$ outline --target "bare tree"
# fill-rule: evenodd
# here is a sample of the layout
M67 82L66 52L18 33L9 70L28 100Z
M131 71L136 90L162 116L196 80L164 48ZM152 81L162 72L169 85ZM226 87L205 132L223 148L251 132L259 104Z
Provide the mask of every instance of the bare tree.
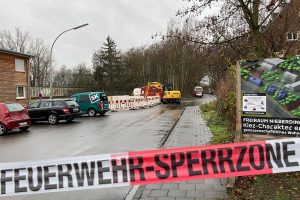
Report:
M10 50L15 51L22 53L28 53L28 51L31 45L31 38L28 32L24 32L19 28L15 28L14 32L11 32L7 30L2 30L4 31L0 32L0 47L5 48Z
M250 51L254 53L254 57L258 57L262 56L262 46L261 48L262 31L261 27L270 22L273 13L280 7L284 7L286 4L286 0L269 1L271 0L194 0L196 1L184 0L191 3L191 4L188 8L180 10L178 13L179 16L192 16L194 17L189 17L187 21L191 19L193 20L193 31L198 33L196 37L192 37L184 35L179 36L187 40L195 42L202 45L221 44L229 43L240 38L246 38L251 42L253 49ZM205 10L214 8L214 12L210 14L205 14ZM169 34L170 37L174 36L173 34ZM178 37L178 34L174 35Z
M174 83L176 88L182 91L183 94L187 95L191 94L192 89L195 85L204 75L206 70L205 65L201 65L203 59L201 55L202 53L197 44L185 41L183 38L166 38L162 41L151 45L147 47L134 48L122 55L126 71L126 76L130 81L126 84L127 90L131 90L135 87L145 85L150 81L156 81L164 83ZM185 34L190 34L188 29L184 27ZM169 31L173 30L173 26L169 25Z
M52 84L56 87L70 87L74 86L71 84L75 81L73 81L73 77L72 70L68 68L64 65L57 71L56 72L54 78L54 84Z
M87 67L85 63L82 63L80 64L72 70L72 77L71 86L74 87L80 88L84 88L91 91L94 90L99 90L102 88L98 88L96 84L95 83L93 75L92 70L91 68Z
M47 85L48 81L49 73L49 48L44 44L43 40L38 38L34 39L30 36L29 32L24 32L19 28L15 28L13 32L6 30L0 31L0 47L17 52L30 54L34 56L30 61L31 67L31 72L34 78L34 82L36 86L43 86Z
M39 39L34 39L36 40L32 40L30 49L29 49L28 53L29 53L35 57L31 60L31 72L33 76L34 80L36 86L44 86L48 85L49 82L48 77L49 79L50 67L50 57L49 48L47 48L44 44L43 40Z

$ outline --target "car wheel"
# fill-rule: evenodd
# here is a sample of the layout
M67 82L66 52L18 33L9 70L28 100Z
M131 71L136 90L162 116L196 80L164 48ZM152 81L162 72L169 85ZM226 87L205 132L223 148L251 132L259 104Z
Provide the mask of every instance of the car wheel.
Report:
M0 124L0 135L4 135L7 131L7 129L5 125L1 123Z
M29 128L29 126L25 126L27 127L20 127L19 129L22 131L27 131Z
M91 117L95 117L96 115L96 110L92 108L91 107L88 111L88 115Z
M106 115L105 114L105 111L101 111L100 114L102 116Z
M58 121L57 116L53 114L50 114L48 117L48 122L51 124L56 124Z

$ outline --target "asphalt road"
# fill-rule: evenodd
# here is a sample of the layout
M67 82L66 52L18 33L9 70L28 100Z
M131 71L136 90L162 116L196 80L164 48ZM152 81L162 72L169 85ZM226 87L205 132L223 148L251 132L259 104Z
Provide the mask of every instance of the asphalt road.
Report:
M16 131L0 138L0 163L36 160L42 160L69 157L117 153L131 151L136 151L150 149L156 149L160 144L180 115L185 105L193 105L208 101L213 97L207 94L203 98L186 100L180 105L160 105L147 109L108 113L104 116L90 117L81 117L77 119L72 123L61 122L56 125L49 125L45 123L34 124L27 133ZM2 198L5 200L48 200L52 199L63 200L117 200L124 199L130 190L130 187L119 187L121 188L83 190L67 192L27 195Z

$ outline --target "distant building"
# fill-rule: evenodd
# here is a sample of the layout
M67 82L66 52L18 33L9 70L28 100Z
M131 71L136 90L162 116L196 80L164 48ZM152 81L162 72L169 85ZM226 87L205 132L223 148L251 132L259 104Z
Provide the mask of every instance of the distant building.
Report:
M300 25L299 27L300 21L300 1L297 0L286 1L286 5L276 10L277 13L273 13L273 18L267 26L263 28L263 42L267 48L264 50L271 53L278 52L279 54L290 55L300 55Z
M31 97L30 94L30 69L29 60L32 56L30 55L12 51L5 49L0 48L0 102L3 103L17 102L23 105L27 105Z

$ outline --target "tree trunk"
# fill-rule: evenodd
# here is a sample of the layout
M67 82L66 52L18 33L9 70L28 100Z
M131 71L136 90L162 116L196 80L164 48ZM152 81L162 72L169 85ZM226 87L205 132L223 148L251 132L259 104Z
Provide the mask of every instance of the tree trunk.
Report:
M260 30L259 21L259 10L260 0L254 0L253 3L253 16L252 14L253 24L252 29L253 35L253 39L254 53L256 58L260 58L262 56L261 53L261 34L259 28Z
M262 57L261 42L261 34L259 30L260 29L255 29L257 30L253 30L253 43L255 58L260 58Z

